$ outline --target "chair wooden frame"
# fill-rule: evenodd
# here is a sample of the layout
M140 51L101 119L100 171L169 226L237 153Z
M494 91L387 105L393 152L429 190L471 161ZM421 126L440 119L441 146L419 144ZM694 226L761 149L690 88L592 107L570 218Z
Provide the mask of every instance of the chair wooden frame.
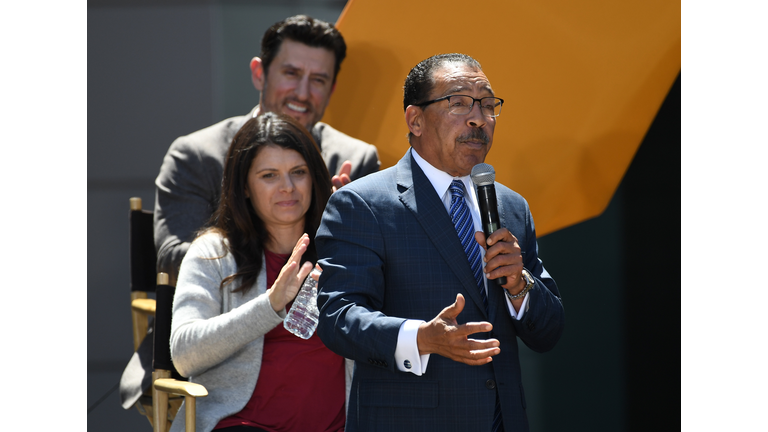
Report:
M137 351L142 342L148 335L150 317L154 317L152 336L154 345L152 357L153 361L152 372L151 405L148 392L135 404L140 412L148 418L154 432L167 432L170 428L170 423L181 405L182 396L186 405L186 432L194 432L196 428L196 398L208 396L204 386L186 381L174 379L175 370L172 364L169 347L172 300L174 288L170 286L168 274L155 272L156 256L152 234L152 212L143 210L141 198L133 197L130 200L130 222L131 310L134 350ZM148 292L154 292L157 299L149 298Z
M155 340L154 359L154 368L152 376L153 422L154 432L167 432L169 428L168 417L169 395L184 396L185 410L185 432L196 432L196 398L208 396L207 389L202 385L172 378L172 364L169 345L172 302L174 288L169 285L169 275L161 272L157 276L157 305L154 336Z
M147 291L147 287L142 286L141 282L136 282L132 280L131 301L131 309L134 351L138 350L139 346L144 338L147 334L149 325L149 317L154 316L156 307L154 299L148 298ZM131 230L138 223L132 219L142 216L141 213L147 214L150 212L144 212L142 206L142 199L138 197L130 197L131 225ZM137 254L141 251L135 251L131 250L131 267L139 264L132 262L138 259L133 254ZM131 238L131 248L139 249ZM137 287L132 286L136 283Z
M129 220L129 249L130 271L130 303L134 352L138 353L145 338L151 337L150 320L155 315L156 307L155 299L149 298L148 294L155 292L156 276L156 255L154 247L153 230L153 212L142 210L142 198L132 196L129 200L130 205ZM153 419L151 393L148 389L134 404L140 414L147 418L151 426L153 426ZM142 354L151 357L151 352ZM151 347L151 339L147 342Z

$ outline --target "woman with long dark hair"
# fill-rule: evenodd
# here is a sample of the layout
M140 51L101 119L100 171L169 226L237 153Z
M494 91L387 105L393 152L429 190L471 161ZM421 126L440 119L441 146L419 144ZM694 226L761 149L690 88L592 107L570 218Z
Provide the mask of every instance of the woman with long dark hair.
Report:
M345 419L345 403L351 377L351 363L327 349L316 335L305 341L284 329L282 322L303 281L316 262L313 239L326 203L332 191L331 179L317 146L308 132L292 118L278 114L266 113L247 122L234 137L225 161L221 199L209 225L192 244L181 265L173 306L171 353L175 366L181 374L206 387L210 395L197 401L197 429L206 432L215 429L223 431L343 431ZM173 421L172 430L184 430L184 406Z

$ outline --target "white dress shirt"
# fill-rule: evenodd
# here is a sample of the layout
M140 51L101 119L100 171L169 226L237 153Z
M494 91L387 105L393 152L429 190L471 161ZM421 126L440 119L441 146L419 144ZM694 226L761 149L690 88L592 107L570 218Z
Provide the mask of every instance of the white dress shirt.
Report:
M476 191L470 176L455 178L431 165L425 160L412 148L412 154L416 162L427 177L449 213L452 196L449 187L454 179L462 181L467 192L465 198L473 220L475 231L482 231L482 227ZM396 365L400 371L410 372L420 376L426 371L430 354L420 355L417 344L417 336L419 325L425 321L408 319L400 327L395 354ZM515 319L520 320L527 309L529 297L526 295L520 308L520 312L516 312L510 300L504 295L511 316ZM482 260L486 249L480 248L482 266L485 268L485 264ZM485 288L487 293L487 279L483 277Z

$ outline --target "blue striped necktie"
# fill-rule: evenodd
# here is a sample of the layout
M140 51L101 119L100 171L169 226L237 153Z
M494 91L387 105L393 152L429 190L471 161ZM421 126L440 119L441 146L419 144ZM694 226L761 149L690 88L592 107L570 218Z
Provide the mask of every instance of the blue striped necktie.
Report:
M450 208L450 215L457 231L461 243L466 254L484 305L486 313L488 313L488 305L483 278L482 265L480 259L480 248L474 238L475 231L473 221L468 207L464 198L465 192L463 183L459 180L453 180L450 186L452 196Z
M450 214L462 245L469 262L487 314L488 314L488 303L483 280L482 265L480 259L480 248L474 238L474 226L469 209L464 199L465 193L465 189L463 183L459 180L453 180L450 186L452 196L450 208ZM497 393L496 395L494 415L492 426L492 432L503 432L503 428L500 403Z

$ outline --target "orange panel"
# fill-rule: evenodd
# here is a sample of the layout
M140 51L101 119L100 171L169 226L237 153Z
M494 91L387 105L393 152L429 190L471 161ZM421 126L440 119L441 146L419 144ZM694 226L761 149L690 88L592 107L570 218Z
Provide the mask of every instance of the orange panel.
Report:
M470 55L480 62L496 94L506 100L497 124L493 146L486 161L495 167L498 181L521 193L530 203L540 236L599 215L607 206L681 67L681 6L679 1L573 1L557 0L529 2L487 0L479 3L453 0L427 2L396 0L349 0L337 24L348 45L348 56L341 69L338 84L324 120L342 131L378 146L383 168L394 165L408 148L402 102L402 88L407 72L420 61L437 53L460 52Z

